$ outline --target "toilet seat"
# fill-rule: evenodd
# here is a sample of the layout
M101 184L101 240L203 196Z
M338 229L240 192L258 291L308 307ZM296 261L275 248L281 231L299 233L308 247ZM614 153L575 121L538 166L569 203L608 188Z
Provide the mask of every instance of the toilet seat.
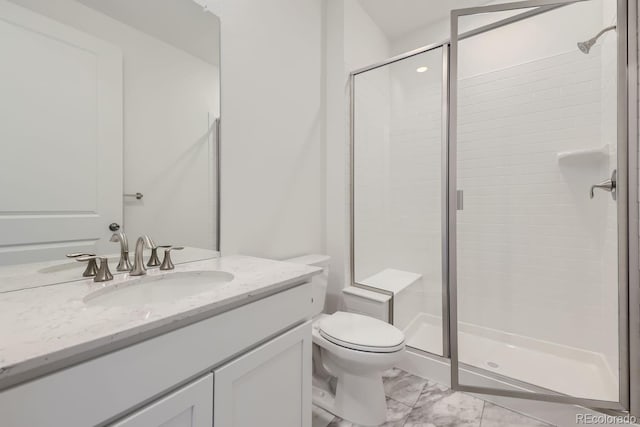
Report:
M323 317L318 323L318 331L322 337L336 345L349 349L374 353L391 353L404 350L404 334L394 326L380 320L374 318L353 313L341 312L337 312L332 315Z

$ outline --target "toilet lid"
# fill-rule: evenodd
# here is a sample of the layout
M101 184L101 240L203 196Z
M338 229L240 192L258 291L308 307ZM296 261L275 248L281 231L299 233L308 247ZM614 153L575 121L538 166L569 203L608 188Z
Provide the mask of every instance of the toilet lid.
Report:
M404 333L397 328L387 323L372 317L352 313L342 312L337 312L332 315L322 318L319 323L319 332L326 339L340 346L356 350L372 352L387 353L398 351L404 347Z

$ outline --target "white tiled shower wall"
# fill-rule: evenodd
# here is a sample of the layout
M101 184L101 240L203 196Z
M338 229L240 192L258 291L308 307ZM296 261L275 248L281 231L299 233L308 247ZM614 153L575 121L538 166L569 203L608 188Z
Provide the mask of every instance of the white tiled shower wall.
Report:
M617 306L605 304L605 296L617 290L615 277L605 277L606 240L615 239L615 230L603 226L613 203L608 195L600 193L592 201L588 195L589 186L609 175L609 157L594 159L584 157L558 162L558 152L602 147L603 143L601 116L603 99L601 86L602 74L600 49L596 49L588 56L576 50L461 80L459 86L458 164L459 178L458 187L465 191L465 207L458 215L458 287L460 320L521 335L605 353L616 351L605 344L607 335L616 335ZM609 360L615 361L618 356L614 352Z

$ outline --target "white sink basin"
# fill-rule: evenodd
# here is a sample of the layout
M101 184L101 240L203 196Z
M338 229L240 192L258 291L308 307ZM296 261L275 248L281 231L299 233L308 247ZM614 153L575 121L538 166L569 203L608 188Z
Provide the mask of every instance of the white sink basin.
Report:
M170 302L186 297L206 292L233 280L234 276L229 273L221 271L192 271L190 272L169 272L161 275L145 276L138 278L132 278L124 282L101 289L86 296L83 301L89 305L114 306L136 306L148 304Z

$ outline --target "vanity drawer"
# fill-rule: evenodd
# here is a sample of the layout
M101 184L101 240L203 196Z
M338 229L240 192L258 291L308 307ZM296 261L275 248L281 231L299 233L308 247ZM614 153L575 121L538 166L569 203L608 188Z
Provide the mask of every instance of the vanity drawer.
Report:
M211 427L211 422L213 415L213 374L209 374L152 403L122 420L115 423L109 427L145 427L152 426L175 427Z

